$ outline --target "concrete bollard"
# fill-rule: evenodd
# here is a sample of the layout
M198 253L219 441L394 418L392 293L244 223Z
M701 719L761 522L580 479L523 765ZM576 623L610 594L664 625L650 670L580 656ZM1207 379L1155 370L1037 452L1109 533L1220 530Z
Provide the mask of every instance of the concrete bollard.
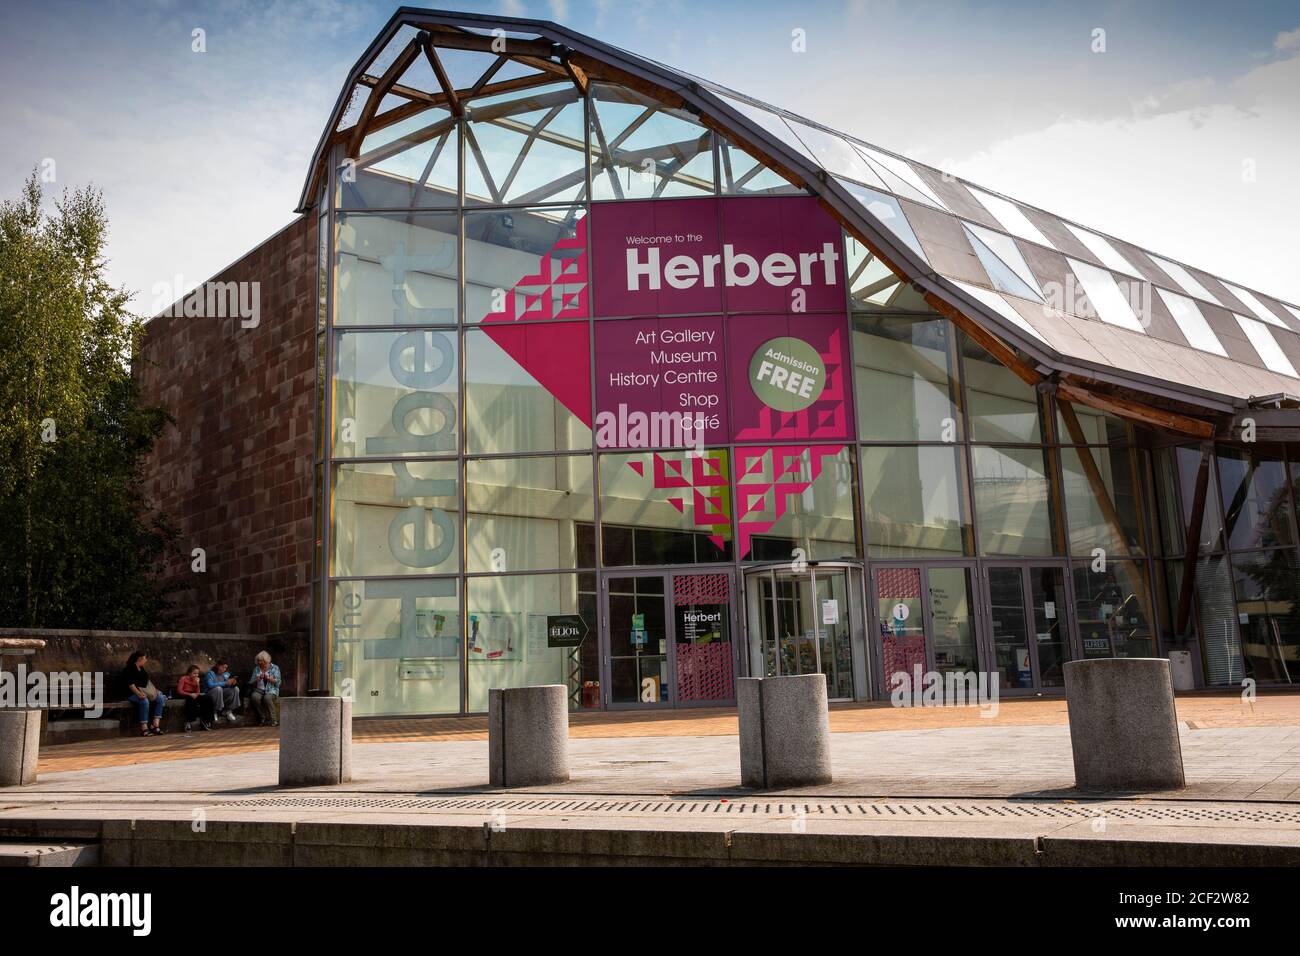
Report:
M743 678L738 681L738 699L742 786L757 789L824 784L832 781L827 681L823 673L769 678Z
M489 689L489 769L490 785L498 787L520 787L567 782L570 778L568 758L568 689L562 685L544 685L530 687Z
M22 786L36 784L41 722L41 711L37 709L1 709L0 714L0 787Z
M1067 662L1064 667L1070 733L1077 788L1088 790L1127 791L1174 789L1185 787L1185 781L1169 660L1161 658L1110 658Z
M352 722L352 701L346 698L334 697L282 697L281 702L279 769L279 785L283 787L337 785L351 780Z

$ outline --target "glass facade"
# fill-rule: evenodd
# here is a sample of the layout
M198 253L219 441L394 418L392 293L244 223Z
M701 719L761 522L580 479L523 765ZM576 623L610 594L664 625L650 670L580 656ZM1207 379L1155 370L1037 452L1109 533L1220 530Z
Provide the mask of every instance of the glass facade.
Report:
M315 631L323 685L353 693L357 715L484 712L490 688L565 683L574 708L729 700L748 659L739 614L749 571L785 564L795 576L806 562L866 568L864 593L809 593L774 647L812 648L837 675L836 694L880 695L884 676L856 677L849 644L885 669L919 661L943 671L996 671L1005 689L1060 688L1062 662L1078 657L1155 655L1167 650L1186 566L1185 539L1202 453L1029 386L919 296L789 182L686 113L611 84L544 83L470 100L456 116L436 106L365 138L354 161L336 147L330 188L322 193L317 406ZM1216 449L1192 601L1206 683L1292 680L1300 674L1295 499L1300 472L1295 449ZM840 176L878 186L875 168L851 145L802 126L789 135ZM552 622L578 615L589 633L578 647L553 641ZM773 609L804 584L771 578ZM1004 279L1025 284L1015 262Z

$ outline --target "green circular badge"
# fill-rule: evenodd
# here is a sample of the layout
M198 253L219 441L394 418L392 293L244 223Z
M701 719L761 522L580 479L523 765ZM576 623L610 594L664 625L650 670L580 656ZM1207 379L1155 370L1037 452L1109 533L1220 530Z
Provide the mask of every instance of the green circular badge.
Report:
M749 378L752 391L766 405L778 411L793 412L804 410L817 401L825 387L826 376L824 362L814 348L803 340L787 336L771 339L760 346L754 353L749 366Z

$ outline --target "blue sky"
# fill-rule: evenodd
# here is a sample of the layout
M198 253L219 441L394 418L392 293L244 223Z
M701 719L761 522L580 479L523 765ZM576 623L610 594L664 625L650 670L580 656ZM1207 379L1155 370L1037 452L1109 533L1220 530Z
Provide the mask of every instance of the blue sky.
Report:
M617 45L683 68L1055 212L1253 287L1299 303L1300 204L1300 3L1158 3L709 2L625 0L463 0L455 8L553 19ZM6 135L0 141L0 194L10 197L33 166L53 158L58 188L93 183L104 191L113 227L110 250L114 280L140 292L136 307L147 311L152 286L180 274L188 285L202 281L290 220L311 153L347 70L398 5L337 0L211 2L8 0L0 43ZM191 30L206 30L207 52L191 52ZM806 33L806 52L791 50L795 29ZM1092 50L1097 29L1105 30L1105 53Z

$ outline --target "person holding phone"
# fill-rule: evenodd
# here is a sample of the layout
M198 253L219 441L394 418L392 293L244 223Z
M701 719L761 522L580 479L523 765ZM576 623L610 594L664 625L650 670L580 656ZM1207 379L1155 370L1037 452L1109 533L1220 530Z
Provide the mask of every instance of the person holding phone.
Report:
M272 661L270 654L266 651L262 651L255 657L255 666L249 683L250 691L250 699L258 716L260 725L269 726L279 726L279 705L278 701L282 679L280 669Z
M240 692L236 678L229 674L229 663L221 659L204 676L204 689L212 701L215 719L219 721L224 716L229 723L236 723L235 711L241 706Z

